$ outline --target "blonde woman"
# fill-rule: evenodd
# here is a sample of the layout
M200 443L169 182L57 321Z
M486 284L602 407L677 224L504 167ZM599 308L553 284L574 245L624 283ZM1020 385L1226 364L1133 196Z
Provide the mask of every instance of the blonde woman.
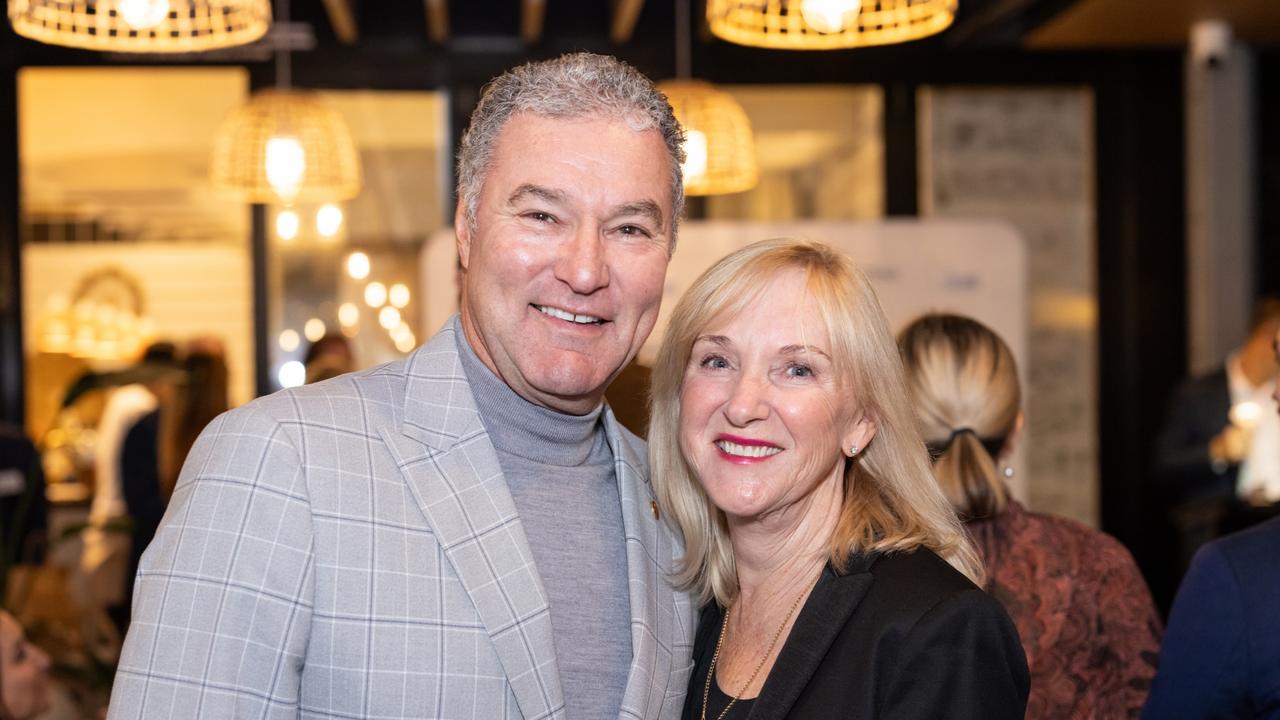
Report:
M1021 718L1028 690L1027 670L1015 630L1002 608L970 582L981 577L980 563L952 511L931 478L927 454L917 432L896 349L871 285L850 259L819 243L773 240L751 245L723 259L697 280L674 309L654 371L650 447L653 481L663 509L684 536L686 551L675 582L705 603L695 641L695 665L684 710L684 718Z
M1006 463L1023 427L1017 369L1009 348L994 332L977 321L960 316L934 314L919 318L902 331L899 341L925 439L935 457L934 474L983 555L987 571L986 590L1004 603L1017 625L1033 678L1027 718L1137 718L1153 677L1160 636L1160 624L1147 587L1128 552L1112 537L1067 519L1027 512L1009 493L1004 480L1013 473Z

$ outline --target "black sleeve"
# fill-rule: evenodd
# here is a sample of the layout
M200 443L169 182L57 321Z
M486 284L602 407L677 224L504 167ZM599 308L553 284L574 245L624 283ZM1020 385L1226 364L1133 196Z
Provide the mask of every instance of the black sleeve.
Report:
M981 590L974 588L954 594L936 605L918 620L904 639L896 670L890 675L879 718L886 720L936 720L940 718L986 720L1023 718L1029 693L1030 681L1025 657L1016 629L1003 608Z

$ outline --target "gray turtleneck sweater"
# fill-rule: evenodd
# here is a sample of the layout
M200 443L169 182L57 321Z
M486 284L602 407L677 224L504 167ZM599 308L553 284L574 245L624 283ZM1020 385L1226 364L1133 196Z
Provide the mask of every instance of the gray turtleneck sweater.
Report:
M552 630L568 719L581 720L618 717L631 659L630 613L624 531L614 461L601 418L603 406L584 416L567 415L527 402L487 368L459 331L456 336L460 357L483 423L495 450L526 534L550 604Z

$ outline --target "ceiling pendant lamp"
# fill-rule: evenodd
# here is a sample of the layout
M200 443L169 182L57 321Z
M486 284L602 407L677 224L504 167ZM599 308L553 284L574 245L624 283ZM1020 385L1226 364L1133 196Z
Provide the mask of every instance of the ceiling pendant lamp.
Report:
M357 196L361 188L361 168L355 144L342 117L312 93L284 88L266 90L255 94L247 104L233 111L220 127L215 139L211 169L215 188L233 193L252 203L325 202L347 200Z
M193 53L230 47L256 41L266 33L272 18L270 0L10 0L8 6L9 19L15 32L25 37L49 44L100 51L130 53Z
M665 94L686 136L684 147L686 158L682 168L685 194L691 196L701 196L734 193L751 189L758 183L758 172L752 128L745 112L735 98L704 81L690 79L690 18L687 0L676 2L677 64L678 79L658 83L658 89Z
M805 50L825 50L891 44L919 39L941 32L952 24L957 10L958 0L707 0L706 15L711 32L724 40L742 45L778 49Z
M322 102L315 93L290 88L290 59L287 51L277 50L277 75L279 87L258 92L243 106L232 112L219 128L215 138L211 166L211 179L215 188L237 195L248 202L291 205L300 202L332 202L352 199L360 193L362 183L360 160L353 138L341 116ZM281 0L281 16L287 18L287 0Z
M752 129L744 110L731 96L706 82L698 80L674 80L660 83L658 87L667 97L686 135L684 147L686 158L683 168L685 194L692 196L714 195L740 192L751 189L759 182Z

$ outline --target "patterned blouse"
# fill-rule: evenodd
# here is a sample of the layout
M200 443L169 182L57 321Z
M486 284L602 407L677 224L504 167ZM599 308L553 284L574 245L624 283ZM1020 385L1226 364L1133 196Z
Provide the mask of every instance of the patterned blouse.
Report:
M995 518L970 522L966 526L985 561L987 577L985 589L1005 606L1017 626L1027 659L1032 681L1026 717L1030 720L1138 718L1156 668L1162 627L1148 589L1128 551L1113 537L1071 520L1029 512L1011 499L1005 511Z

